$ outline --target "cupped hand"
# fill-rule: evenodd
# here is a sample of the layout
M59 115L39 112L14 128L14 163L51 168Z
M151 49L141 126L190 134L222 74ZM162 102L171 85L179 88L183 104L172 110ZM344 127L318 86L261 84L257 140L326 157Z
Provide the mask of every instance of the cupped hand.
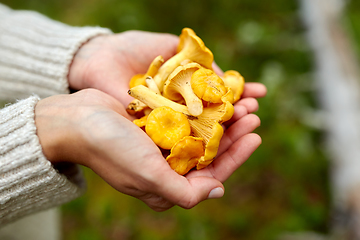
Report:
M157 211L167 210L175 205L185 208L191 208L208 198L220 198L224 193L224 187L222 182L244 162L259 145L261 141L260 137L251 133L259 124L258 118L248 112L248 107L255 109L254 103L247 106L241 105L241 100L235 107L235 111L239 113L233 123L228 126L219 149L219 155L209 167L199 171L193 171L185 176L181 176L171 169L159 149L144 132L130 121L123 105L114 98L103 92L93 89L87 89L68 95L59 95L43 99L35 107L35 120L38 134L45 156L53 163L64 161L80 164L90 168L117 190L144 201L148 206Z
M39 137L42 143L45 155L53 162L62 161L68 161L78 163L89 167L117 190L140 199L156 211L166 210L174 205L178 205L184 208L191 208L207 198L218 198L224 194L224 188L222 184L256 149L261 144L261 139L258 135L251 132L261 124L259 118L251 113L258 109L258 103L256 99L266 95L266 89L264 85L257 83L246 83L242 98L235 106L234 117L223 126L227 129L220 144L218 155L211 165L199 171L193 171L185 176L178 175L171 169L157 147L145 133L129 121L129 117L124 108L132 99L127 93L130 78L137 73L145 73L152 60L158 55L162 55L166 60L175 54L178 43L178 37L170 34L151 33L139 31L129 31L123 33L93 38L79 49L72 63L69 74L69 86L75 89L95 88L102 91L90 90L84 90L68 96L58 96L40 101L37 107L37 123L39 130ZM222 72L215 63L214 70L221 76ZM56 138L50 136L61 136Z
M143 201L153 209L157 211L162 211L171 207L175 204L185 208L190 208L207 198L212 189L217 188L223 189L222 183L215 179L207 177L200 177L189 179L179 175L169 167L160 150L144 132L129 120L122 104L107 94L93 89L79 91L74 94L53 96L39 101L35 109L35 120L37 128L37 133L45 155L53 163L64 161L80 164L90 168L118 191L135 197Z

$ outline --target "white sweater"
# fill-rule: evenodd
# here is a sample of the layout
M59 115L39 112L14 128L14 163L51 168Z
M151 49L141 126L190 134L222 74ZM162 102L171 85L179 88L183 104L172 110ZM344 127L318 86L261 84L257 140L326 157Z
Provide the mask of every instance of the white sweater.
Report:
M67 78L69 67L76 52L83 43L95 36L103 34L111 34L110 30L97 27L72 27L52 20L32 11L14 11L0 3L0 101L19 101L0 110L0 226L32 213L65 203L83 194L85 184L78 166L70 164L64 164L54 167L43 154L36 132L36 128L34 120L34 108L40 97L45 97L69 92Z

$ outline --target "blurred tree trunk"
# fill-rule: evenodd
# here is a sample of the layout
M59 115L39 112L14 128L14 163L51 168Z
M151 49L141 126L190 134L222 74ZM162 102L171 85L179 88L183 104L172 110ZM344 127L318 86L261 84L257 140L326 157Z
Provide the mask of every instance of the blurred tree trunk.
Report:
M326 114L325 125L327 136L327 141L331 163L331 188L333 204L331 223L331 235L337 239L360 239L360 120L360 100L359 83L360 77L358 69L359 65L357 60L350 36L346 31L342 23L345 4L345 0L300 0L301 6L301 16L307 28L307 34L310 45L313 49L316 66L316 79L318 87L318 99Z

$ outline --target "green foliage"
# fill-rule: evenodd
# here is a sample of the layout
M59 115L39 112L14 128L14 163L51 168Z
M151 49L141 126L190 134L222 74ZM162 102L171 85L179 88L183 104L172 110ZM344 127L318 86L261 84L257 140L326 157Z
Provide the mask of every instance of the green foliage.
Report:
M324 233L328 231L327 222L329 218L330 201L328 174L329 163L323 148L323 135L321 131L307 124L315 122L308 113L317 108L312 72L313 65L311 52L304 37L304 30L298 15L297 1L280 0L268 1L238 0L188 0L178 1L156 0L61 0L0 0L14 9L29 9L38 11L55 19L71 25L97 25L109 28L116 32L132 29L171 33L179 35L183 27L191 27L204 41L213 52L218 65L225 70L232 69L239 71L247 81L256 81L264 83L268 88L268 97L259 100L260 108L256 114L260 116L263 125L255 131L262 136L263 143L244 165L225 183L226 193L222 199L206 201L190 210L185 210L175 207L163 213L155 213L138 200L115 191L88 169L84 169L88 184L88 191L84 196L63 206L63 233L66 240L80 239L95 240L111 239L152 240L172 239L177 240L211 240L228 239L265 240L276 239L279 234L291 231L313 231ZM348 10L349 19L348 23L356 41L360 43L360 1L352 1Z

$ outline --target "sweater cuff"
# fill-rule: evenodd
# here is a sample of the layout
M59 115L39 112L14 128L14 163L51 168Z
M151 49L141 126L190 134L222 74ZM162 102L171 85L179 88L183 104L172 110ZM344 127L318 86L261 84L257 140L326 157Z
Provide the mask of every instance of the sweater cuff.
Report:
M108 29L97 27L73 27L50 19L33 11L15 11L5 7L0 4L0 88L0 96L4 99L24 98L33 93L37 94L42 98L56 94L69 93L67 77L70 65L75 54L82 44L95 36L113 33Z
M83 183L78 177L81 173L79 169L76 165L66 166L66 176L55 169L42 153L42 149L36 134L36 128L34 118L34 109L39 99L36 95L21 101L0 110L0 225L7 223L29 214L71 201L82 194L85 188Z

